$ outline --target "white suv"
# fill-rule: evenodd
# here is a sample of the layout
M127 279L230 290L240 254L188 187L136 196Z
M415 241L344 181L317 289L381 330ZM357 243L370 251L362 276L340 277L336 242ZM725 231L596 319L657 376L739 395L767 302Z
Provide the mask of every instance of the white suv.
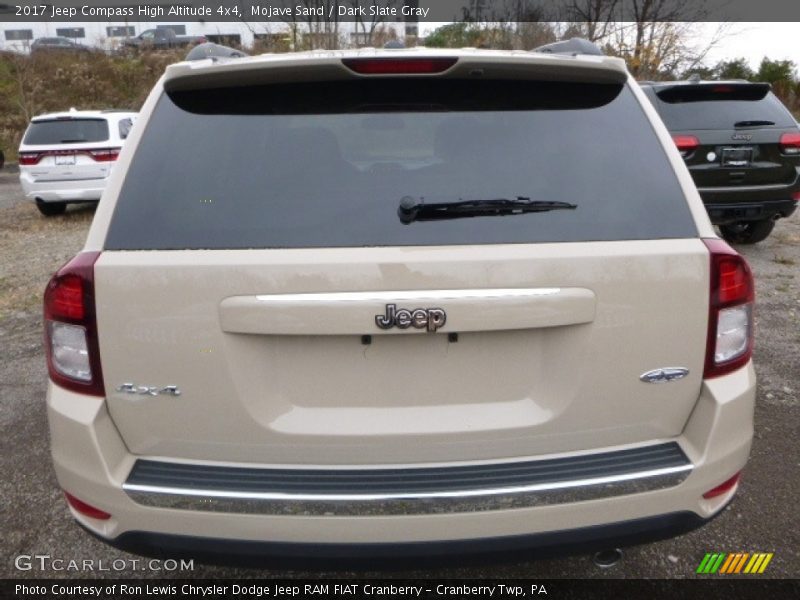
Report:
M115 161L137 115L135 112L114 110L92 111L71 111L39 115L33 118L26 131L19 149L20 182L27 198L34 200L41 213L46 216L62 214L68 203L77 202L96 201L100 199Z
M146 552L279 553L326 553L441 552L452 544L478 547L580 543L582 549L675 534L707 522L732 499L751 446L756 379L751 361L753 281L745 260L716 236L686 166L655 111L620 59L597 56L422 48L288 54L173 64L153 91L112 175L83 251L57 273L46 290L45 312L50 383L47 399L55 470L74 516L83 526L109 543Z

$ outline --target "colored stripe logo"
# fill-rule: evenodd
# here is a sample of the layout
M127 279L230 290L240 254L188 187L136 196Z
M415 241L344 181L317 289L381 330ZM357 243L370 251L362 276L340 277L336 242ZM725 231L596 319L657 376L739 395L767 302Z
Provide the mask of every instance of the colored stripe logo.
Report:
M706 553L704 557L697 568L696 573L701 574L761 574L765 571L774 554L775 553L747 553L739 552L737 553Z

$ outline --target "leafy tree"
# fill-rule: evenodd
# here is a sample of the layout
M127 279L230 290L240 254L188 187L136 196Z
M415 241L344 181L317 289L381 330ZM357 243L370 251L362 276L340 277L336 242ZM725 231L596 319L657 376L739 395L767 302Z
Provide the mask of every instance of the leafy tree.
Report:
M755 73L750 67L746 58L737 58L731 60L721 61L714 67L713 72L714 78L723 80L734 79L740 79L752 81L756 79Z
M436 29L428 35L426 40L425 45L429 47L450 48L472 47L477 46L480 35L478 28L471 23L461 22L444 25Z
M781 82L790 83L796 82L796 66L794 62L790 60L771 60L766 56L761 61L759 69L755 76L756 80L770 83L774 85Z

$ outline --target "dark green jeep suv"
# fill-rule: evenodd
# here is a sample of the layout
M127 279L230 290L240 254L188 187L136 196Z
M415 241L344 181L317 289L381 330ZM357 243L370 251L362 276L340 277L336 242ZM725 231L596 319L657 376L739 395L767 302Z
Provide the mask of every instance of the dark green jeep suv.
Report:
M692 80L675 82L642 82L641 86L661 116L686 162L713 223L719 227L724 238L733 243L754 243L764 240L771 232L777 219L791 215L795 210L800 199L800 129L792 115L771 91L769 84L740 81L709 81Z

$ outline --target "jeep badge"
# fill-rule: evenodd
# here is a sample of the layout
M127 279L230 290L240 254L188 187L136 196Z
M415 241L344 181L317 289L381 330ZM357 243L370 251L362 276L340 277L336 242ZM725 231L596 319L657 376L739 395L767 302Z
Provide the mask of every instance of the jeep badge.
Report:
M405 309L397 310L396 304L386 304L386 315L375 315L375 321L377 326L382 329L387 330L395 326L400 329L405 329L412 327L419 329L427 329L428 332L436 332L437 329L445 325L446 321L446 314L444 310L439 308L430 308L426 309L418 308L413 310Z

